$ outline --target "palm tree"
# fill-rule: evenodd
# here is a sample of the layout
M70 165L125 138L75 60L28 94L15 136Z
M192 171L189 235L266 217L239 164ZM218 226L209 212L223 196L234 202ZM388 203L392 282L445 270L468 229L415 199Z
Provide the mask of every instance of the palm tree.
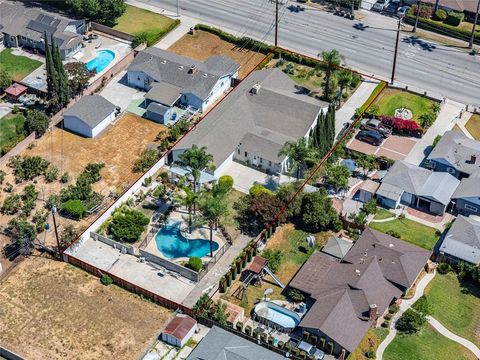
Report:
M341 105L341 101L343 94L343 90L348 87L352 83L353 79L353 73L347 70L343 70L339 72L338 77L338 83L340 87L340 97L339 102Z
M287 156L293 164L293 168L296 168L296 179L299 180L301 168L306 166L306 160L313 158L313 148L309 148L304 137L297 142L291 142L289 141L285 143L279 152L278 156Z
M325 62L327 66L325 74L325 79L324 98L329 100L330 94L330 83L333 72L335 68L341 64L343 57L336 49L329 51L323 51L317 55L320 57L321 56L323 61Z
M206 147L199 148L195 143L191 148L185 150L174 163L183 168L188 169L189 173L193 179L193 192L196 193L197 191L197 184L201 176L201 172L211 164L213 160L213 156L206 151ZM196 207L194 202L193 208L194 214L196 211Z
M197 202L199 195L199 193L194 192L191 188L186 186L182 186L181 189L181 193L176 194L176 201L187 208L188 214L188 230L191 235L192 229L192 212L193 208Z
M215 196L210 192L206 192L199 198L199 207L202 215L202 219L207 223L210 229L210 256L213 257L213 229L217 224L220 218L228 214L228 208L225 196Z

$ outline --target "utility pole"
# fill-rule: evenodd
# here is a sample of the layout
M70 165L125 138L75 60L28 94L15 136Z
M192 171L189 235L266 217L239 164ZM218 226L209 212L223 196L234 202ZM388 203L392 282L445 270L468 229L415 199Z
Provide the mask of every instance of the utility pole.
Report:
M278 16L279 10L279 0L275 0L275 9L276 7L275 14L275 40L274 44L276 48L278 45L278 32L279 20Z
M179 4L180 0L177 0L176 7L177 14L176 14L178 18L179 16Z
M57 227L55 214L57 211L56 206L52 206L52 212L53 222L55 234L57 244L58 256L61 261L61 254L59 238L58 233Z
M393 65L392 69L391 82L389 83L393 84L394 82L395 73L396 67L397 53L398 51L399 37L401 25L402 17L400 17L398 21L398 25L396 37L396 41L394 53Z
M472 29L472 31L469 43L469 48L472 49L473 49L474 42L475 36L475 32L476 26L478 19L480 7L480 0L478 0L477 6L476 13Z
M416 32L419 18L421 2L421 0L418 0L417 3L417 12L414 26L412 32L414 33Z

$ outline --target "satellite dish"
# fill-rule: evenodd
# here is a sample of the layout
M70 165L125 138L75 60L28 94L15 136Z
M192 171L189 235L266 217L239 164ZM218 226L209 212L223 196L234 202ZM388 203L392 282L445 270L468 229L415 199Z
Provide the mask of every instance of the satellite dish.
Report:
M272 288L268 288L264 291L264 295L268 295L272 293L273 293L273 289Z

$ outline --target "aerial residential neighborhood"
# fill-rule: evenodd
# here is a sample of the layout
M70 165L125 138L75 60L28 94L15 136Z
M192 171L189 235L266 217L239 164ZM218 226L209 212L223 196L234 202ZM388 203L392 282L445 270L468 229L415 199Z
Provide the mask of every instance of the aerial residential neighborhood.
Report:
M88 0L38 1L0 0L0 360L70 359L299 360L480 360L480 0L179 0Z

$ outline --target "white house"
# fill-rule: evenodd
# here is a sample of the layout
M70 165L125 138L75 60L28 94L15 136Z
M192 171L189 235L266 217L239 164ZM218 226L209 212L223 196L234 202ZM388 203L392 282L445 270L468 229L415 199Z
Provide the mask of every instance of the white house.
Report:
M89 95L83 97L64 113L64 128L85 137L94 138L110 124L115 118L117 114L116 106L101 96L97 95Z
M213 161L216 168L214 173L215 177L220 177L234 160L272 174L284 173L288 171L289 161L287 157L278 155L280 150L287 141L295 142L302 138L307 138L310 132L316 124L318 115L322 111L326 112L329 104L309 96L287 75L278 69L274 68L254 72L244 80L188 134L173 149L171 160L177 160L179 155L186 149L195 144L200 147L205 146L208 152L213 155Z
M237 79L239 66L236 62L225 56L211 56L204 62L191 59L168 51L152 47L139 52L127 70L127 85L146 91L150 91L155 83L165 83L172 86L157 89L154 99L148 97L146 101L154 101L166 106L172 106L171 101L173 99L183 105L190 106L203 111L225 93L232 86L232 79ZM169 99L166 103L161 99Z
M169 323L161 335L161 339L165 342L174 346L183 347L193 335L197 330L197 321L187 315L183 314L177 314Z

